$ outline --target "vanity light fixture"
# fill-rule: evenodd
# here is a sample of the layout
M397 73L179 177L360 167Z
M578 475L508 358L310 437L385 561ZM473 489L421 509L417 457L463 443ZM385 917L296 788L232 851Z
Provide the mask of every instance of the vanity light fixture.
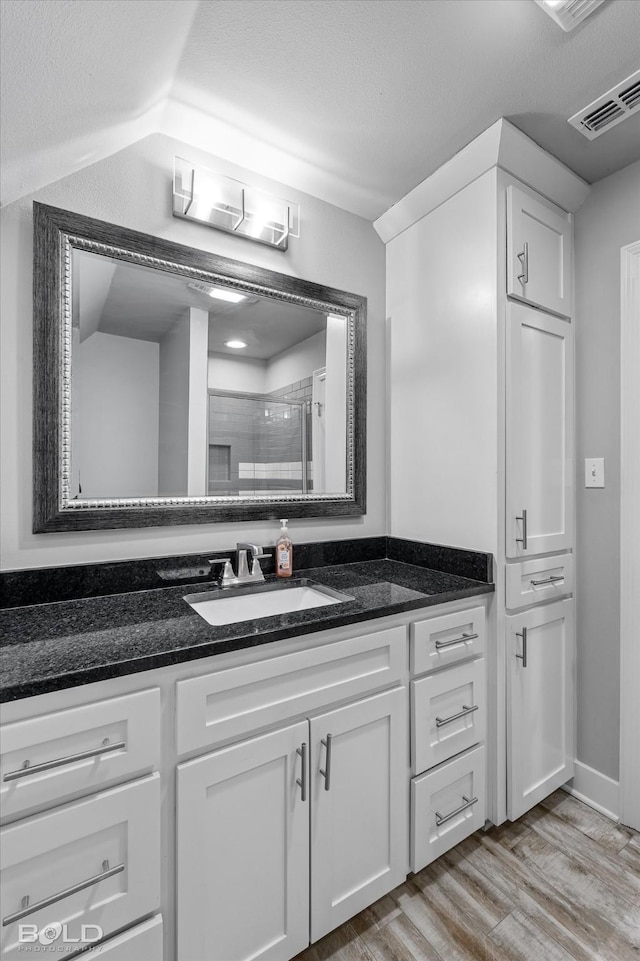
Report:
M566 33L572 30L599 6L604 0L534 0Z
M299 236L299 208L297 204L259 190L241 182L195 165L182 158L174 157L173 197L173 215L198 222L282 250L287 250L289 236Z
M233 349L242 349L247 347L247 343L241 340L237 339L233 339L225 342L225 346Z

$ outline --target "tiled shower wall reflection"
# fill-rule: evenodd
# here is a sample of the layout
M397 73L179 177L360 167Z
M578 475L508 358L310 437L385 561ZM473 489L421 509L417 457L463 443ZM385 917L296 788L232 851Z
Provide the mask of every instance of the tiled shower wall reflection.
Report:
M303 465L303 418L307 418L308 428L306 439L310 439L310 414L311 378L307 381L299 382L273 392L268 396L215 391L209 392L209 456L208 493L221 495L290 493L304 490ZM308 478L307 489L312 489Z

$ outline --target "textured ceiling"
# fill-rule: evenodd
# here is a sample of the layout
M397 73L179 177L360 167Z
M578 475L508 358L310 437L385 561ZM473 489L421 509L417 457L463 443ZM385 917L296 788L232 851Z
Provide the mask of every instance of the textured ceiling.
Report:
M607 0L573 32L566 34L531 0L116 0L0 0L2 23L2 154L5 204L158 130L373 219L502 115L591 183L640 158L640 113L590 143L569 125L566 118L640 67L640 0Z

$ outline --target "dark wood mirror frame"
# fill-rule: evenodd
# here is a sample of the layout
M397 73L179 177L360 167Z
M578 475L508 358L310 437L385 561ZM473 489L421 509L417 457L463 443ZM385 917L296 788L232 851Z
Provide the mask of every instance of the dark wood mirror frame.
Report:
M34 274L33 278L34 332L33 449L34 458L33 531L39 533L276 519L282 517L333 517L365 514L366 506L366 298L237 261L39 203L34 203ZM74 247L171 272L202 282L221 283L241 290L344 315L347 322L347 407L346 494L317 493L263 496L224 496L131 498L106 501L73 501L69 493L70 454L71 280L71 253Z

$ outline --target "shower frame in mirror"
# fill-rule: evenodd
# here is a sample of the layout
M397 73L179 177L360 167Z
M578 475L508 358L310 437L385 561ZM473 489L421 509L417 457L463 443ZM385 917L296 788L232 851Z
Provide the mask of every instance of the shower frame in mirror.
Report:
M366 298L97 220L75 213L34 202L34 267L33 516L33 533L145 527L275 519L282 517L333 517L365 514L366 507ZM71 497L71 349L72 303L71 254L75 248L166 271L195 281L219 284L344 316L347 324L346 391L346 493L293 493L289 495L116 498L107 500L80 500Z

